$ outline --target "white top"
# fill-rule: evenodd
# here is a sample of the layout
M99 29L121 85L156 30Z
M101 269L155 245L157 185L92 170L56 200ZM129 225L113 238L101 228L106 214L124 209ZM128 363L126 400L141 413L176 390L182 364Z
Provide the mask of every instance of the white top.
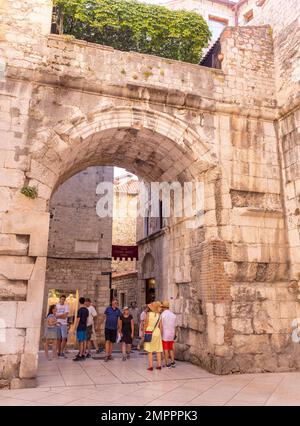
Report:
M176 324L176 315L168 309L161 314L162 328L162 340L165 341L174 341Z
M69 307L66 303L64 304L57 304L56 307L57 310L56 315L61 315L66 313L69 314ZM61 325L67 325L67 316L64 320L64 318L57 318L57 322Z
M87 326L93 325L93 321L96 316L97 316L97 312L95 308L93 308L95 307L91 305L88 307L87 308L89 312L89 315L87 321Z

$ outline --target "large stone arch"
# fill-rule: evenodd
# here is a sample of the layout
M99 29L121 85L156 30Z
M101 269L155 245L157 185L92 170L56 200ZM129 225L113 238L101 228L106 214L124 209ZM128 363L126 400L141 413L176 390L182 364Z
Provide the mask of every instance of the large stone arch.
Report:
M42 128L37 130L31 145L31 163L30 170L27 175L31 183L41 184L51 191L66 179L89 165L110 165L123 166L147 180L167 181L178 180L186 181L198 179L200 175L217 166L217 159L212 147L214 145L204 135L200 135L184 121L161 112L130 107L108 108L90 112L86 117L79 109L68 121L64 121L51 128Z

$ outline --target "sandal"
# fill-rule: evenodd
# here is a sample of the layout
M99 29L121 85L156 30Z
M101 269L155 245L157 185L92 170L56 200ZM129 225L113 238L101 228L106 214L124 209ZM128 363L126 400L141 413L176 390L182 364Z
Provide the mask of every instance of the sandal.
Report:
M157 370L161 370L163 368L161 366L157 366L156 368Z
M147 370L149 371L153 371L153 367L148 367Z

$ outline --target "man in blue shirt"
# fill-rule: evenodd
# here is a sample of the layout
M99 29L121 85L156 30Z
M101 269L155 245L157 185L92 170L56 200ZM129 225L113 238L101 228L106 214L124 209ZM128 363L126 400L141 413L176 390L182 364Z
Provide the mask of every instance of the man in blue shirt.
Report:
M118 307L118 299L114 298L112 301L111 306L107 307L104 313L105 315L105 351L106 355L105 357L105 361L112 360L112 356L113 344L116 342L118 325L118 320L121 315L121 312Z

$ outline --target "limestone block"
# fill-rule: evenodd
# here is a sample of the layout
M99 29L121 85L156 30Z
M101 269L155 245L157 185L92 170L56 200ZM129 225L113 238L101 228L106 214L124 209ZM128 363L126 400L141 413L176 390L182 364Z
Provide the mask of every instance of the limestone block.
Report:
M270 352L270 346L269 337L266 335L234 335L232 342L233 346L236 353L266 353Z
M1 355L0 360L0 378L3 379L10 379L13 377L17 376L19 371L20 355L13 355L9 354L11 355Z
M11 301L0 301L0 323L4 325L3 326L7 328L11 328L15 327L16 322L17 302Z
M264 131L264 135L266 136L270 136L274 138L274 143L276 143L276 133L275 129L274 124L273 122L264 122L263 125Z
M25 178L24 173L23 171L14 169L7 169L3 168L1 169L0 170L0 185L1 187L20 188L23 186Z
M174 301L174 313L178 314L182 312L183 304L183 299L181 298L176 298Z
M243 318L233 318L232 321L232 327L234 331L240 334L244 334L244 335L253 333L252 323L251 319Z
M215 304L215 316L218 317L225 317L226 315L226 304L222 303L219 303Z
M271 339L271 343L272 347L276 353L283 353L288 345L291 339L291 338L288 334L284 334L276 333L277 334L272 334Z
M27 237L19 237L15 235L9 234L0 234L0 256L1 254L10 255L26 255L28 250L28 246L29 244L26 238Z
M27 263L29 264L19 264L7 261L6 258L0 257L0 274L9 280L29 280L33 270L33 264Z
M25 196L18 191L13 195L10 205L10 211L15 210L15 211L19 210L23 212L24 211L35 211L44 213L47 209L47 203L45 199L38 197L34 199L29 198Z
M34 302L22 301L18 302L16 325L17 328L25 328L32 327L37 326L35 327L40 327L42 308L41 299L36 299L35 304Z
M289 243L293 246L300 246L300 237L298 229L291 229L288 233L289 239Z
M40 182L45 185L48 185L52 187L56 184L57 179L57 175L52 171L43 165L32 159L31 164L31 168L29 172L27 172L27 177L34 179Z
M214 321L208 319L207 324L208 339L211 345L223 345L224 343L224 325L222 324L218 324Z
M217 356L229 358L232 358L233 354L233 348L225 345L220 345L222 346L215 346L215 355Z
M297 196L300 195L300 179L296 179L295 182L295 191Z
M273 355L269 354L259 354L254 356L254 366L253 364L254 369L258 369L255 371L272 372L273 372L277 370L277 357Z
M27 379L13 378L10 383L10 389L12 390L17 389L34 388L37 386L37 382L35 378L31 379Z
M13 192L11 189L2 187L1 189L0 187L0 201L1 199L0 206L0 212L4 212L9 210L10 208L11 199L13 194Z
M47 258L43 257L38 257L35 262L31 277L28 282L27 297L27 301L31 303L38 301L43 300L44 291L45 275L46 268Z
M49 221L49 213L25 212L9 212L4 215L2 229L4 233L19 234L26 235L30 235L29 256L47 256L48 243Z
M21 359L20 370L19 375L21 379L28 379L35 378L37 374L38 362L38 356L37 351L34 355L34 353L26 353L22 354Z
M6 154L4 164L5 168L12 169L17 169L25 171L28 170L29 166L29 157L25 155L21 155L17 160L15 151L7 151Z
M285 319L293 319L297 317L297 309L299 304L298 302L290 301L281 301L280 304L280 318Z
M24 283L24 281L10 281L6 279L1 279L0 277L0 296L1 300L13 300L11 299L20 300L24 300L26 296L27 290L27 284Z
M206 303L205 306L205 310L207 317L211 319L212 318L214 318L214 304L212 303Z
M18 354L23 353L24 349L25 339L25 330L21 329L8 328L7 330L6 328L6 337L5 342L0 341L0 351L1 355Z

